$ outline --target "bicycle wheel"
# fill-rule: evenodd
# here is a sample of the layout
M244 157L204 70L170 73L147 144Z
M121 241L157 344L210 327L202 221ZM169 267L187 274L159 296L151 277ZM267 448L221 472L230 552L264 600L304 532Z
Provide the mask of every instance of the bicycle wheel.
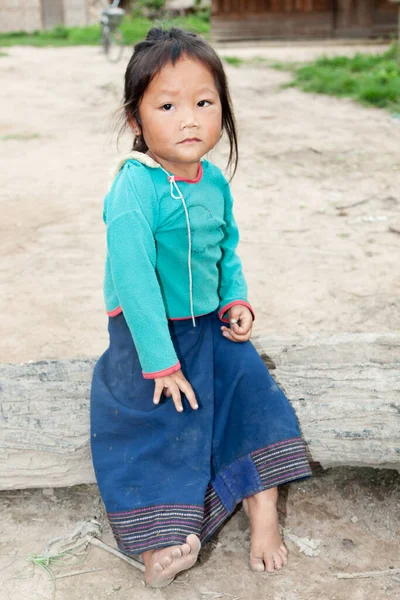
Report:
M102 28L101 42L100 42L104 53L107 57L109 51L110 45L110 31L109 27L106 25Z
M106 53L107 59L111 62L117 62L121 57L123 53L124 42L121 30L109 31L107 48Z

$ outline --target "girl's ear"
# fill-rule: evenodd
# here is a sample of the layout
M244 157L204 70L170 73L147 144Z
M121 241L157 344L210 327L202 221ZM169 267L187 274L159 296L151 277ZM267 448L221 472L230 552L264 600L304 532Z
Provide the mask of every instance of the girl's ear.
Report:
M133 117L128 120L128 122L129 126L132 130L135 136L137 137L141 135L141 129L139 125L136 120Z

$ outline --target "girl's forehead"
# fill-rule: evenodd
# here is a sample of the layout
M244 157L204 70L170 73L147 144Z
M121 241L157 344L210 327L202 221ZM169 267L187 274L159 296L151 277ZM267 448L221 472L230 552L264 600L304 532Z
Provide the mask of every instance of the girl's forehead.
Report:
M190 90L198 90L202 88L208 88L212 91L216 91L215 79L211 72L201 61L192 59L188 57L182 57L173 64L169 61L152 80L147 88L146 92L159 94L164 93L175 93L184 92Z

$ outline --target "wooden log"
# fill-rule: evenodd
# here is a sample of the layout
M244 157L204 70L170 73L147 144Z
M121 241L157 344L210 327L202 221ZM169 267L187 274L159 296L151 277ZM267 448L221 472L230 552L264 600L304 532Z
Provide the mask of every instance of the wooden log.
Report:
M326 467L345 465L383 467L400 470L400 334L345 334L326 337L312 336L305 338L268 335L254 337L253 342L274 376L284 389L296 411L312 460ZM41 361L22 364L0 364L0 489L68 486L95 481L90 455L89 434L89 394L91 375L95 359Z

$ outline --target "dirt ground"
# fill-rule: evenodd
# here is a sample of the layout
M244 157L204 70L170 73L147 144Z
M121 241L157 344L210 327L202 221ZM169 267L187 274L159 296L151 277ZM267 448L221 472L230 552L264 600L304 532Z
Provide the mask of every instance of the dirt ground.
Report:
M241 232L240 251L256 316L254 333L274 332L291 334L382 331L400 331L400 315L398 266L400 246L400 124L398 115L362 107L346 100L304 94L294 89L280 89L290 75L267 67L268 61L305 60L324 54L353 54L362 46L280 44L220 48L222 54L247 58L260 56L267 60L238 68L227 66L240 134L240 165L232 185L236 201L236 216ZM129 51L118 65L107 64L97 48L34 49L14 47L0 58L0 152L2 168L0 241L2 290L0 304L2 308L0 362L9 362L99 355L106 348L107 338L102 292L104 232L101 216L110 165L117 152L112 131L113 115L121 96L123 74ZM57 580L55 600L129 599L206 600L366 600L400 599L400 574L354 579L338 579L337 573L400 568L400 477L396 472L349 468L315 472L315 478L284 487L279 507L291 556L290 566L277 575L254 575L246 568L250 527L241 509L203 551L199 565L162 592L143 587L140 573L102 550L92 547L85 564L70 570L103 569ZM96 518L104 527L102 540L114 545L96 485L57 489L1 492L0 577L0 600L49 600L53 595L51 581L47 574L30 566L25 559L31 553L42 553L50 539L71 534L80 520ZM314 557L302 554L294 536L315 540ZM225 141L211 157L223 168L228 153ZM381 52L385 46L367 46L368 51ZM121 139L120 152L128 148L129 139Z

